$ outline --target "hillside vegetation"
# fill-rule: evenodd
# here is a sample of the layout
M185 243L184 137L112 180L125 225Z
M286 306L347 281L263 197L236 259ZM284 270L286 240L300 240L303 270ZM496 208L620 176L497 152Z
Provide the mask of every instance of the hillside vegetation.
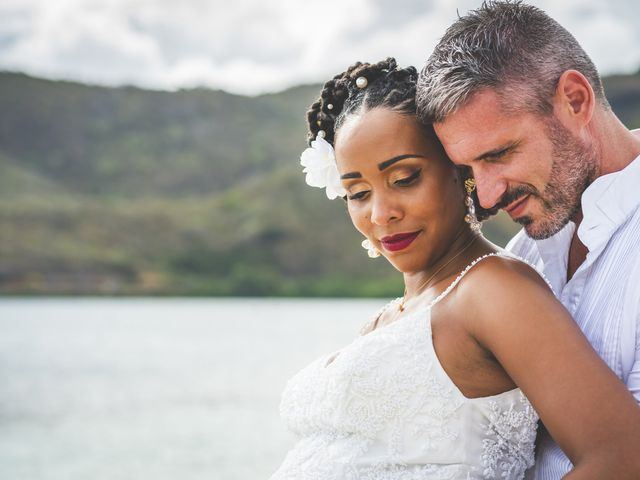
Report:
M247 97L203 89L174 92L157 92L131 88L108 88L39 79L13 73L0 73L0 294L94 294L350 296L395 296L401 294L401 276L382 259L370 260L360 246L361 236L352 228L342 201L328 201L321 190L306 187L297 158L305 146L304 112L319 90L318 85L297 87L277 94ZM615 111L629 127L640 127L640 75L606 78L608 96ZM501 245L518 229L505 217L486 223L484 233Z

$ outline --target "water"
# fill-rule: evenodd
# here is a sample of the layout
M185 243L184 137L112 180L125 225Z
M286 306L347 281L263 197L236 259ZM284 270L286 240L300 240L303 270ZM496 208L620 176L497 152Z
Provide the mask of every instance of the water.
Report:
M278 410L279 396L288 378L316 357L348 343L367 319L385 302L380 300L267 300L225 299L207 300L161 299L1 299L0 304L0 478L14 480L116 480L120 479L187 480L243 480L266 479L277 467L294 440L279 421Z

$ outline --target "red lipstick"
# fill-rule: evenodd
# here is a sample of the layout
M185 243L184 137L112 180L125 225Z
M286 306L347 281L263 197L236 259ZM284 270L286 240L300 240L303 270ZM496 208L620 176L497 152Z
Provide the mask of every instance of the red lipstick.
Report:
M402 233L386 236L381 239L381 243L384 248L389 251L393 252L402 250L408 247L415 239L420 233L420 231L415 231L417 232Z

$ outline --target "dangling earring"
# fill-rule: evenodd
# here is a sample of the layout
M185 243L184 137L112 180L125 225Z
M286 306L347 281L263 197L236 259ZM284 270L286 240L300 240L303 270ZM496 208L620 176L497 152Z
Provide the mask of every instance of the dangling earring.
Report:
M367 250L367 253L370 258L376 258L380 256L381 255L379 250L371 243L369 239L364 239L361 244L363 248Z
M471 195L476 187L475 179L471 178L467 178L464 183L466 192L465 203L467 209L467 213L464 218L466 222L470 224L471 229L476 233L480 233L481 229L482 223L478 221L475 211L475 207L473 199Z

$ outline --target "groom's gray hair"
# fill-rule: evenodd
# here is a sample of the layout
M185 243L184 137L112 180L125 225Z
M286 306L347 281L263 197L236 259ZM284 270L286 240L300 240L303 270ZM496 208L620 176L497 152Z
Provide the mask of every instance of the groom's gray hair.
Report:
M541 114L550 114L553 110L552 100L560 77L566 70L577 70L588 79L598 101L604 108L609 109L600 77L594 64L573 36L564 28L539 8L516 1L485 1L480 7L457 19L448 29L436 47L420 74L417 87L417 108L420 119L426 123L440 122L467 102L476 93L485 89L493 89L500 97L502 107L508 111L528 111Z

